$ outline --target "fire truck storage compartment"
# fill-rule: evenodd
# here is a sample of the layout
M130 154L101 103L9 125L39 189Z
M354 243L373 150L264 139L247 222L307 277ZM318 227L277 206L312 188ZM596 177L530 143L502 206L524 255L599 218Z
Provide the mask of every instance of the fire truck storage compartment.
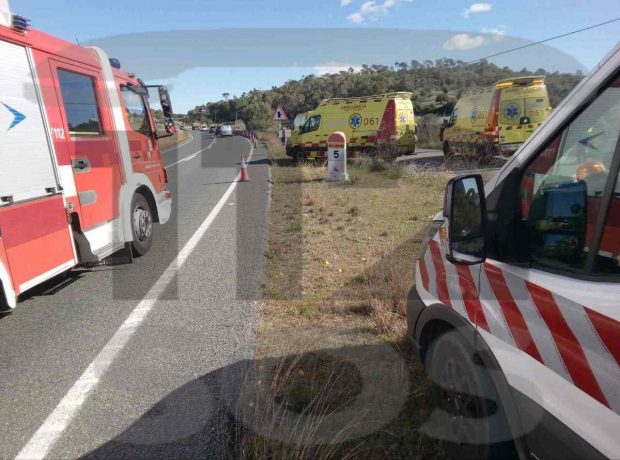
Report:
M5 292L11 290L17 294L48 278L69 268L75 263L74 251L60 188L57 180L50 142L48 137L44 115L27 51L24 47L0 41L0 60L4 63L0 68L0 259L9 266L4 268L9 272L12 286L6 286Z

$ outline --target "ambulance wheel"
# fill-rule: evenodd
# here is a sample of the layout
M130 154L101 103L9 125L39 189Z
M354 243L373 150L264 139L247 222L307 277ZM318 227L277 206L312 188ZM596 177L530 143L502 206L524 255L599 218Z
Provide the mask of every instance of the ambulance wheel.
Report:
M134 256L139 257L144 255L151 249L153 238L153 216L151 208L145 197L138 193L133 196L131 207L131 219L133 236L132 249Z
M362 151L363 156L367 158L376 158L377 156L377 149L373 147L365 147Z
M444 156L446 159L451 156L452 153L450 147L449 143L446 141L444 141L443 146L443 152Z
M297 164L306 164L307 162L307 157L304 152L300 149L295 149L293 153L293 155L294 159Z
M431 396L436 411L439 416L436 420L438 436L444 441L451 458L468 459L503 458L511 457L513 445L502 407L494 385L487 370L482 364L471 346L455 331L448 331L434 340L429 347L425 362L426 371L432 382Z

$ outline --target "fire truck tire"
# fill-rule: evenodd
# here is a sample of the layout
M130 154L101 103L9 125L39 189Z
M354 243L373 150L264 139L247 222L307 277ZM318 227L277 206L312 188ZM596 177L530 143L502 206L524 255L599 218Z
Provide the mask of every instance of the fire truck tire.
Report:
M431 342L425 362L426 371L432 382L431 396L438 416L435 424L440 436L444 441L451 458L468 459L511 458L514 448L506 419L505 413L490 375L469 344L462 338L458 332L453 330L442 334Z
M131 219L133 236L132 249L134 256L139 257L144 255L150 250L153 239L153 214L147 199L141 193L136 193L132 199L131 210Z

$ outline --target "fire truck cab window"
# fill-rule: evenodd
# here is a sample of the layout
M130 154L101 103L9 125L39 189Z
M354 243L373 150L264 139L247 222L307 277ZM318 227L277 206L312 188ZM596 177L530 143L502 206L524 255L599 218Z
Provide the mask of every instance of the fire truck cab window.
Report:
M620 85L612 84L607 88L543 150L527 168L522 178L520 195L522 235L532 260L547 265L577 269L582 269L590 249L599 212L607 212L600 207L608 180L614 180L617 173L609 175L620 132ZM608 224L603 234L599 255L604 254L613 268L617 271L620 240L620 199L617 186L608 215Z
M93 78L88 76L64 70L58 70L58 76L61 93L69 131L72 136L95 136L103 134L95 90L95 82Z
M137 132L141 133L148 136L150 133L150 127L146 109L143 98L125 87L121 87L121 91L125 107L126 115L132 129Z

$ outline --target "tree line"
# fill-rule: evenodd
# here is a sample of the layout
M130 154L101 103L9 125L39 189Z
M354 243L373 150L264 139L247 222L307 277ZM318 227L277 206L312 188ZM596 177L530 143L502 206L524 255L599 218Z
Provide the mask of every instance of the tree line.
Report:
M297 80L291 80L267 90L254 89L237 97L225 93L220 101L199 105L187 113L188 121L198 121L202 123L229 122L241 117L251 129L260 130L272 126L271 115L276 105L281 105L292 120L296 114L315 109L323 99L334 97L356 97L398 91L411 91L416 115L432 114L448 115L463 92L478 87L490 85L501 79L529 75L545 75L551 103L554 108L574 87L584 77L580 71L575 74L523 69L516 71L508 67L499 67L485 60L473 63L444 58L434 61L395 62L393 66L381 65L363 65L360 70L351 68L346 71L319 76L309 75Z

